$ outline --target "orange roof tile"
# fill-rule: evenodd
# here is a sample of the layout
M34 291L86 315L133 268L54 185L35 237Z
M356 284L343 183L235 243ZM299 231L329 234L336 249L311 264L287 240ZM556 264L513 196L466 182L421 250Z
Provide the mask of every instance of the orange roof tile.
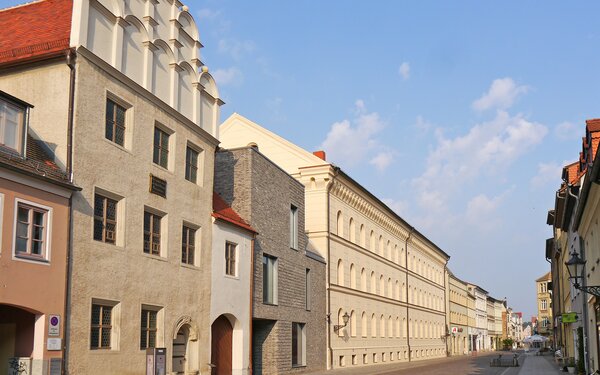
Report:
M588 119L590 120L586 120L586 127L587 131L591 132L600 131L600 119Z
M236 211L227 204L220 195L213 191L213 212L212 216L219 219L223 220L254 233L257 233L251 226L238 215Z
M73 0L43 0L5 9L0 11L0 60L0 64L11 63L22 60L57 54L68 49L70 44L70 37Z

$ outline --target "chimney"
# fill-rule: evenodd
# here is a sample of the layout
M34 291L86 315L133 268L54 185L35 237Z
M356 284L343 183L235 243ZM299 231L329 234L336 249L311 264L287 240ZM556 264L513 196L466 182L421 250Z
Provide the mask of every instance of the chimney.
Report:
M326 153L324 151L320 150L318 151L314 151L313 154L318 157L324 161L326 161Z

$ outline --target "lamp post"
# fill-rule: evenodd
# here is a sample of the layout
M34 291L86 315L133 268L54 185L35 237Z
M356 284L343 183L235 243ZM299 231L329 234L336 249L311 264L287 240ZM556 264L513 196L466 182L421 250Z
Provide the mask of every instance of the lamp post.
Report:
M583 279L583 272L585 265L586 261L580 258L578 253L574 250L571 254L571 258L565 263L569 274L569 278L571 281L575 289L579 290L592 295L596 297L600 297L600 286L584 286L580 284L578 279L581 278Z
M347 325L349 321L350 317L346 311L342 317L342 319L344 324L342 325L334 325L333 329L334 329L335 332L339 332L339 330L347 326Z

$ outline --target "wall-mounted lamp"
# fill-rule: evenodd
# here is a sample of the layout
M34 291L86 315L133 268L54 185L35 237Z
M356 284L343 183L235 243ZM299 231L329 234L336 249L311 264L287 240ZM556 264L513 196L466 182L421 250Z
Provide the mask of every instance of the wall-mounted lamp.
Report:
M347 325L349 321L350 317L346 311L342 317L342 319L344 324L342 325L334 325L334 327L333 327L335 332L339 332L339 330L347 326Z
M579 278L583 278L583 273L586 261L585 261L579 257L578 253L574 250L571 254L571 258L565 263L569 274L569 278L572 283L574 288L597 297L600 297L600 286L581 286L579 283Z

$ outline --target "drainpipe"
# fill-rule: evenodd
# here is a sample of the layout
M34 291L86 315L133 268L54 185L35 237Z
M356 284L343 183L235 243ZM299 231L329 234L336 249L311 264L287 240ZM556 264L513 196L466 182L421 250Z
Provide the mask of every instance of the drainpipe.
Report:
M63 339L62 374L68 374L68 364L70 325L70 320L66 318L70 315L71 289L73 241L72 242L73 219L73 196L74 192L72 192L69 198L67 237L67 243L65 289L65 298L63 322L64 326ZM67 52L66 63L70 70L68 107L67 142L67 162L66 168L69 180L72 184L73 180L72 163L72 149L73 121L76 69L75 61L76 57L75 51L71 49Z
M408 358L409 362L412 361L411 349L410 344L410 334L411 336L410 328L411 324L409 318L409 281L408 258L408 245L411 238L413 234L415 229L414 227L410 227L410 231L406 239L405 244L405 260L406 274L405 272L406 280L406 316L407 328L406 330L407 336Z
M249 322L249 375L253 375L253 309L254 287L254 266L255 258L254 254L255 248L255 242L256 234L253 234L253 238L251 240L250 268L251 272L250 279L250 293Z
M326 296L327 300L327 321L328 325L327 334L327 344L329 353L328 357L327 370L332 369L333 365L333 350L331 342L331 301L330 294L331 296L330 281L330 264L331 260L330 255L330 251L331 247L330 242L331 241L330 236L331 236L330 229L330 220L327 220L327 256L326 279L326 288L327 292ZM330 181L326 188L327 206L327 216L329 219L330 213L330 191L334 181ZM337 172L337 171L334 166L334 171Z

